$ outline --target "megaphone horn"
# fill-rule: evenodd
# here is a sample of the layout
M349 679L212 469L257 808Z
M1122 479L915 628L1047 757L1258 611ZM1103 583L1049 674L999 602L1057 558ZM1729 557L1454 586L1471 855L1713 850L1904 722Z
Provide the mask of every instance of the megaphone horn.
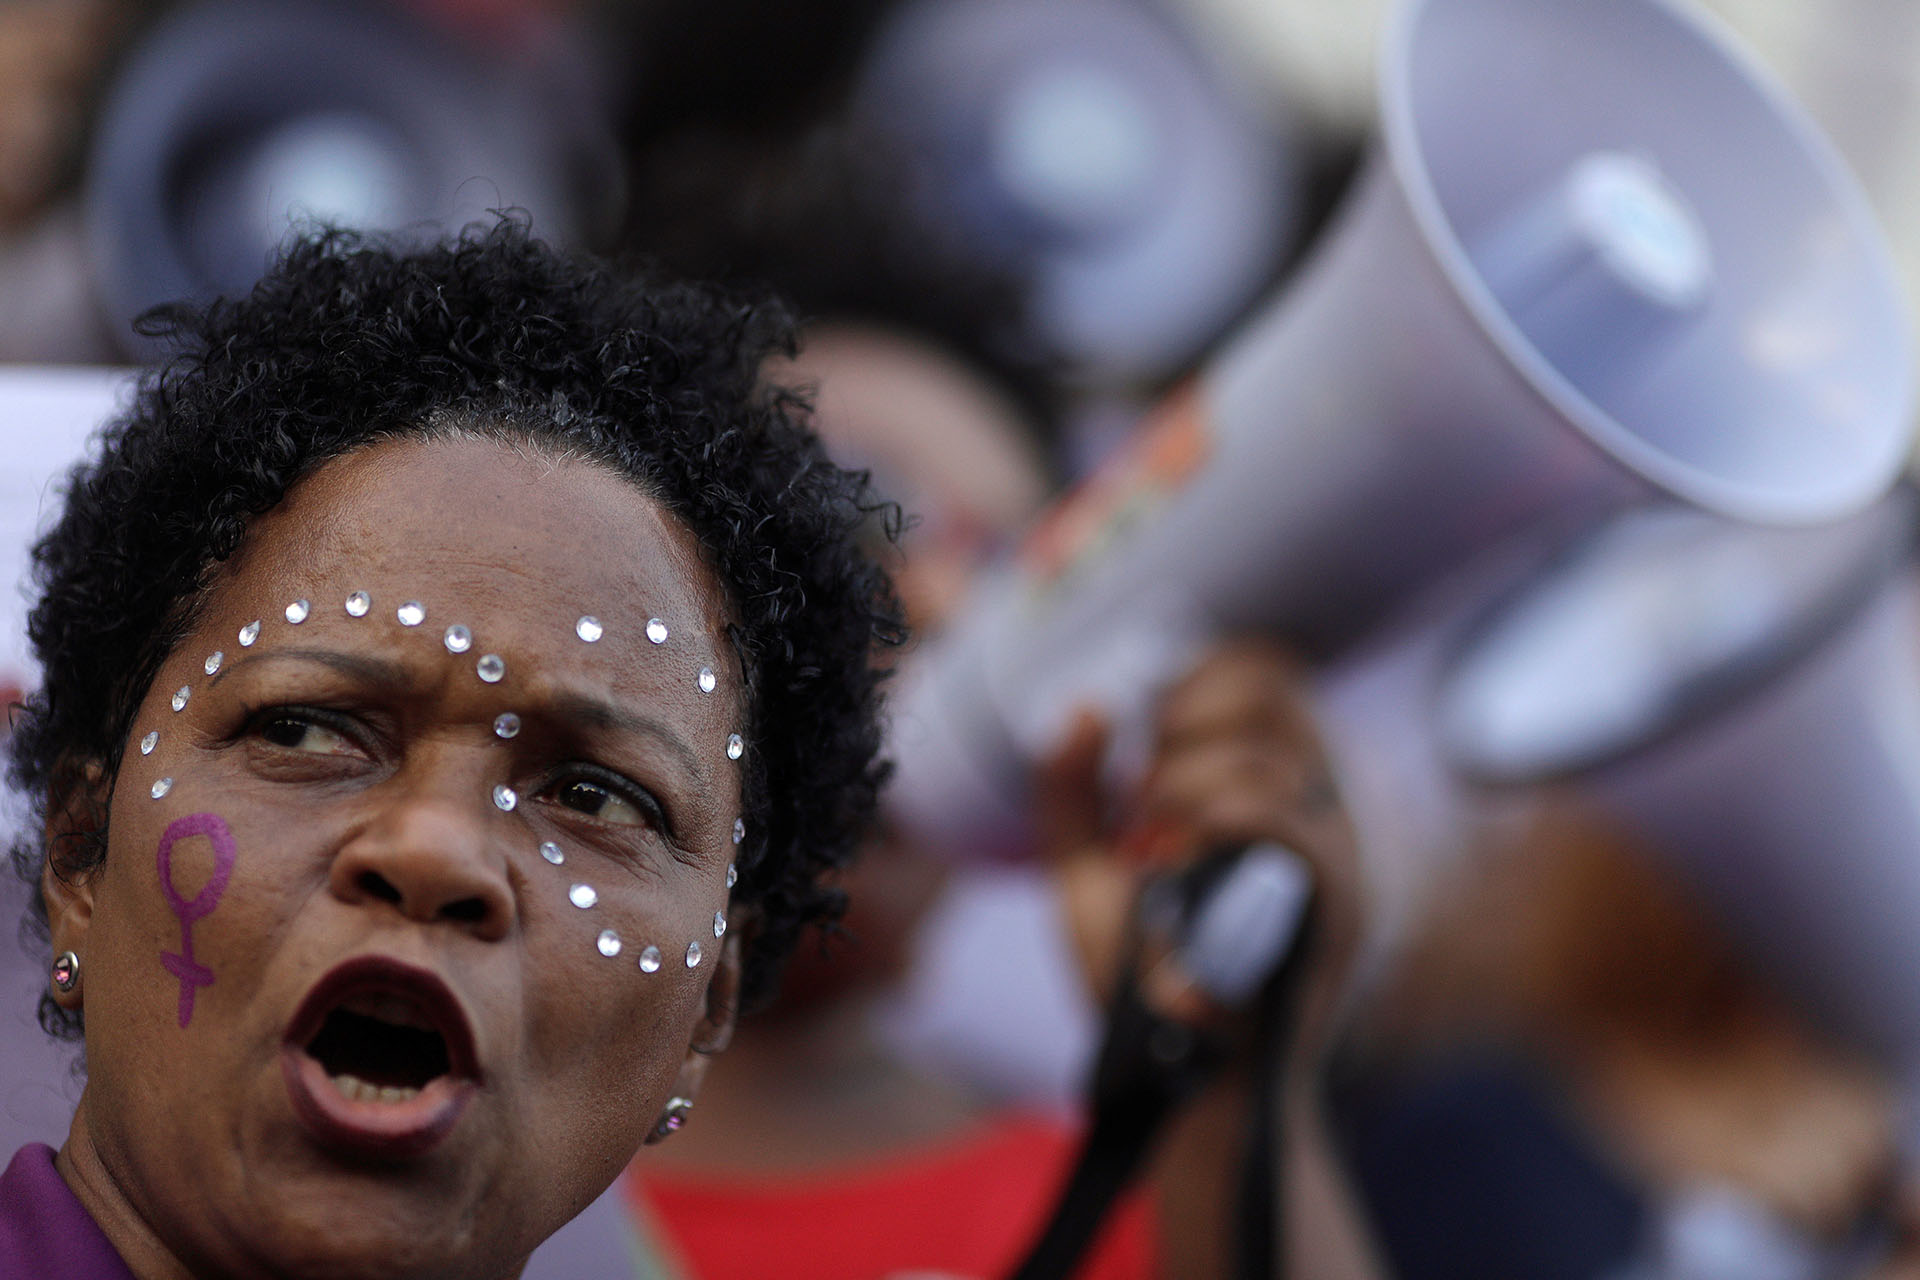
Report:
M1370 732L1375 758L1426 732L1455 777L1483 782L1482 805L1506 787L1559 779L1648 843L1753 960L1836 1029L1890 1058L1911 1085L1920 1081L1920 936L1912 929L1920 904L1920 646L1912 556L1920 521L1920 494L1903 485L1863 513L1813 529L1757 528L1666 505L1623 513L1591 531L1453 627L1449 655L1427 671L1428 697L1404 699L1424 723L1335 721L1335 727ZM1357 795L1361 831L1369 829L1368 798L1379 808L1417 790L1402 777Z
M517 58L448 38L415 6L354 0L198 0L169 7L141 37L105 94L88 164L85 200L88 239L101 301L130 354L155 354L125 331L133 318L156 304L245 292L293 228L311 218L363 230L432 238L509 208L525 211L540 236L565 242L586 236L617 196L610 132L589 104L573 59Z
M1813 524L1863 508L1892 484L1908 449L1913 392L1907 327L1888 253L1854 184L1798 112L1691 14L1663 0L1544 6L1533 0L1409 0L1397 14L1382 60L1383 135L1354 194L1298 281L1230 343L1145 437L1051 516L1014 570L909 680L898 717L896 802L915 826L970 840L1015 811L1011 757L1043 748L1071 703L1092 697L1138 712L1144 673L1164 678L1174 636L1225 627L1265 627L1321 658L1338 653L1417 589L1499 541L1548 520L1594 516L1661 492L1745 521Z
M1773 689L1710 727L1597 776L1586 789L1589 796L1649 840L1750 954L1822 1021L1893 1065L1909 1089L1920 1083L1920 937L1913 924L1920 901L1920 606L1920 588L1909 567L1860 609L1850 625Z

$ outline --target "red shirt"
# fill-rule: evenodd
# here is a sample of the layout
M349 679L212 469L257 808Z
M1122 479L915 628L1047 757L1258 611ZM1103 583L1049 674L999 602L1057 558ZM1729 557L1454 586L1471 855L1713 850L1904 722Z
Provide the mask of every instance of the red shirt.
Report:
M1033 1116L1000 1118L955 1140L900 1156L829 1172L745 1178L628 1172L624 1192L698 1280L879 1280L901 1271L935 1271L984 1280L996 1280L1012 1271L1042 1228L1077 1151L1079 1133ZM1156 1231L1149 1199L1137 1192L1118 1203L1077 1275L1077 1280L1150 1280L1155 1273Z

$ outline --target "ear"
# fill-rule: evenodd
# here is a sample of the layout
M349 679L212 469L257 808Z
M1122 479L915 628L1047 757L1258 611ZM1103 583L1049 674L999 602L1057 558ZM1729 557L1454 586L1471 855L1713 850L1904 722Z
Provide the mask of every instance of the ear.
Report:
M707 989L705 1011L694 1028L688 1051L677 1074L673 1091L676 1098L692 1101L696 1098L713 1057L724 1050L730 1042L737 1020L743 970L744 939L751 934L750 921L743 921L729 929L728 936L721 945ZM645 1140L650 1145L663 1140L667 1133L657 1127Z
M708 1059L724 1050L730 1043L737 1019L743 976L744 939L750 935L750 928L735 925L722 943L707 990L705 1012L694 1028L688 1055L689 1063L697 1062L703 1072Z
M53 954L71 951L84 959L94 902L94 874L99 868L85 865L88 860L75 854L95 844L104 834L107 810L103 767L90 761L50 794L45 832L46 853L39 885L47 913ZM76 986L71 992L52 991L53 998L64 1008L75 1012L83 1006L83 986Z

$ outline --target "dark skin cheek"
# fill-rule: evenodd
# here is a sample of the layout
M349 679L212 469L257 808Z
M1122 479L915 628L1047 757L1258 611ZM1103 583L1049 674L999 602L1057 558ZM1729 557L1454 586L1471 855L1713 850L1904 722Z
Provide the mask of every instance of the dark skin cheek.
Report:
M161 952L161 965L180 981L178 1021L182 1029L190 1025L196 989L214 983L214 971L195 960L192 937L193 924L214 912L230 878L237 855L237 845L225 820L211 812L187 815L170 823L162 834L156 850L157 872L162 892L181 925L182 942L179 952ZM189 899L175 886L172 853L177 842L198 836L207 839L213 851L213 871L204 885Z

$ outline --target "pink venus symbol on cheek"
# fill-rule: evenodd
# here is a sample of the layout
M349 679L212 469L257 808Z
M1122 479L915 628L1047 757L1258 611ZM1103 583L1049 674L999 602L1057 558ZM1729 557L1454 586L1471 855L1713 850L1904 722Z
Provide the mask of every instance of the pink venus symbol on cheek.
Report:
M201 813L181 817L170 824L162 834L156 854L159 881L168 904L181 922L182 940L180 953L162 952L161 964L180 981L178 1022L185 1029L191 1021L196 989L214 983L214 973L195 959L192 938L192 924L213 912L229 880L238 850L228 825L217 814ZM184 899L173 885L171 856L173 847L179 840L204 836L210 841L215 859L213 872L205 885L190 899Z

